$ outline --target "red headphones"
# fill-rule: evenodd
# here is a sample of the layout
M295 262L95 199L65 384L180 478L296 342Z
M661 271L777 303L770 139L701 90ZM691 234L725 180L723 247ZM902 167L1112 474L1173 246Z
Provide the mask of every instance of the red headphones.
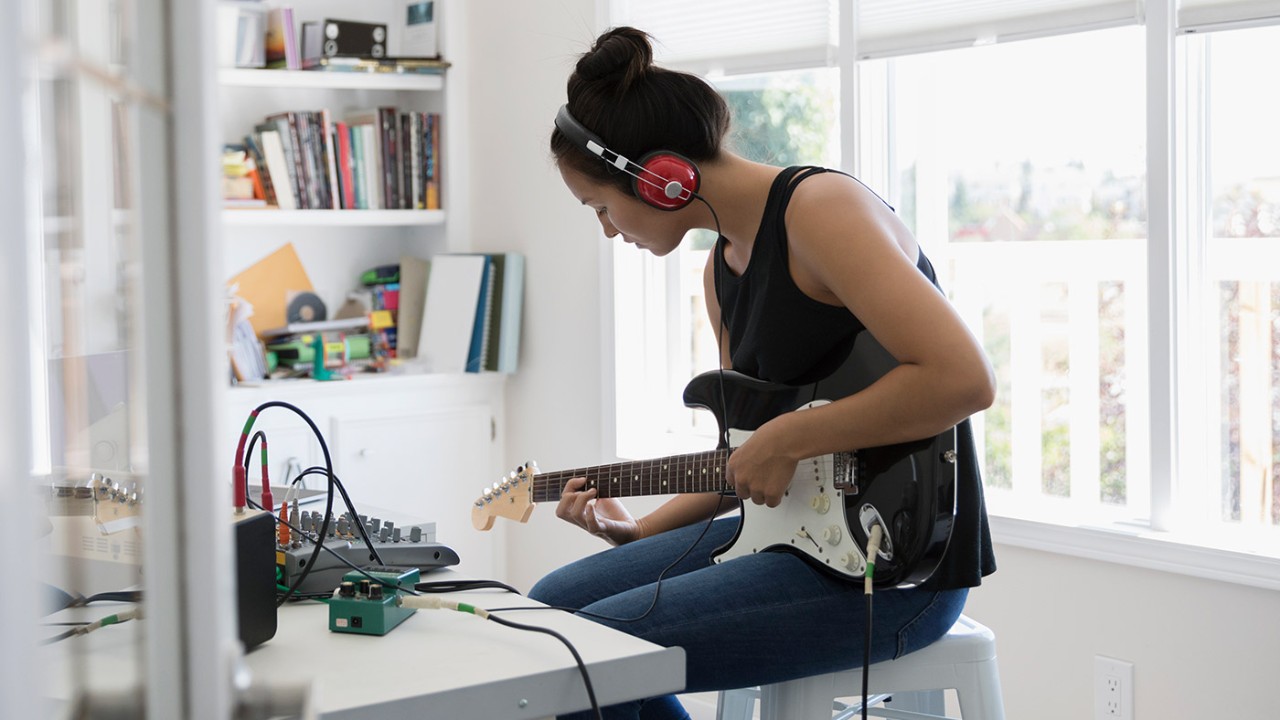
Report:
M575 144L632 177L631 187L634 194L646 204L661 210L673 211L686 207L695 198L700 185L700 173L695 163L678 153L662 150L649 152L635 162L608 148L601 138L588 130L571 115L566 104L559 109L555 119L555 126Z

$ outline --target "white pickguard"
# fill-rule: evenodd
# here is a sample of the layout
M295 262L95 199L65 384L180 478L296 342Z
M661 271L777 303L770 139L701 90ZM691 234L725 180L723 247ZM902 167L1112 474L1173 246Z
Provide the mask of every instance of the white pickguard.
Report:
M742 502L741 528L733 543L714 559L716 563L775 547L788 547L803 552L820 564L849 577L863 577L866 567L865 548L860 547L848 524L843 491L834 487L834 455L826 455L801 461L780 505L774 508L756 504L747 499ZM729 429L729 441L731 448L741 446L752 432ZM819 401L806 406L811 407L826 403Z

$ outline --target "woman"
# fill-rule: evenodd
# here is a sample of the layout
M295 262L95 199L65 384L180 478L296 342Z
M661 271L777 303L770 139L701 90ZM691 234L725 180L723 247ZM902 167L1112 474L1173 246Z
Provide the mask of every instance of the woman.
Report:
M728 457L727 478L741 501L777 507L801 459L931 437L958 425L957 517L948 551L930 579L915 588L878 591L870 660L876 663L921 648L945 634L963 608L968 590L995 569L967 417L994 402L993 373L979 345L936 286L932 267L907 229L882 200L850 176L817 168L778 168L746 160L721 146L731 121L724 100L700 78L655 67L648 36L630 27L606 31L579 61L568 82L568 102L557 118L550 145L568 191L597 214L605 233L662 257L676 249L689 229L708 228L720 234L704 273L707 310L721 347L723 366L764 380L795 385L819 381L843 363L861 330L869 332L900 363L867 388L820 407L782 414L762 425ZM551 605L581 609L588 617L664 646L683 646L687 655L687 691L698 692L763 684L862 665L866 631L862 585L820 570L795 553L761 552L712 565L709 554L732 538L737 518L710 519L737 504L714 494L681 494L648 515L635 519L616 498L599 498L577 478L566 485L556 514L617 546L558 570L539 582L529 595ZM687 718L671 697L607 708L607 718Z

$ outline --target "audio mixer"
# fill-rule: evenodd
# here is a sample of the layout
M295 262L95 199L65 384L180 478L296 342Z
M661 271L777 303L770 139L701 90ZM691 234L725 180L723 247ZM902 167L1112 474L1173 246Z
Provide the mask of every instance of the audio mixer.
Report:
M358 568L414 568L424 574L432 569L455 565L460 561L457 553L448 546L435 542L435 523L398 526L391 522L360 515L355 521L347 513L331 518L324 544L331 552L321 551L305 580L294 592L299 596L329 596L352 568L337 558L335 554ZM314 539L322 527L323 512L302 512L295 523L303 532L303 538L294 540L286 547L277 547L277 566L281 572L280 584L291 587L310 562L315 548ZM376 556L359 532L356 521L363 525Z

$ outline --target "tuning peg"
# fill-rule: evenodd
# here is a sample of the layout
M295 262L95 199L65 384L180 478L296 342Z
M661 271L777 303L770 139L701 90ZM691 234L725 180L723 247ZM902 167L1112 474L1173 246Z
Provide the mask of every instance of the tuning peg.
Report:
M483 497L486 499L490 499L493 494L493 490L490 488L485 488L483 491Z
M538 466L536 461L531 460L527 462L527 465L534 473L538 472Z

